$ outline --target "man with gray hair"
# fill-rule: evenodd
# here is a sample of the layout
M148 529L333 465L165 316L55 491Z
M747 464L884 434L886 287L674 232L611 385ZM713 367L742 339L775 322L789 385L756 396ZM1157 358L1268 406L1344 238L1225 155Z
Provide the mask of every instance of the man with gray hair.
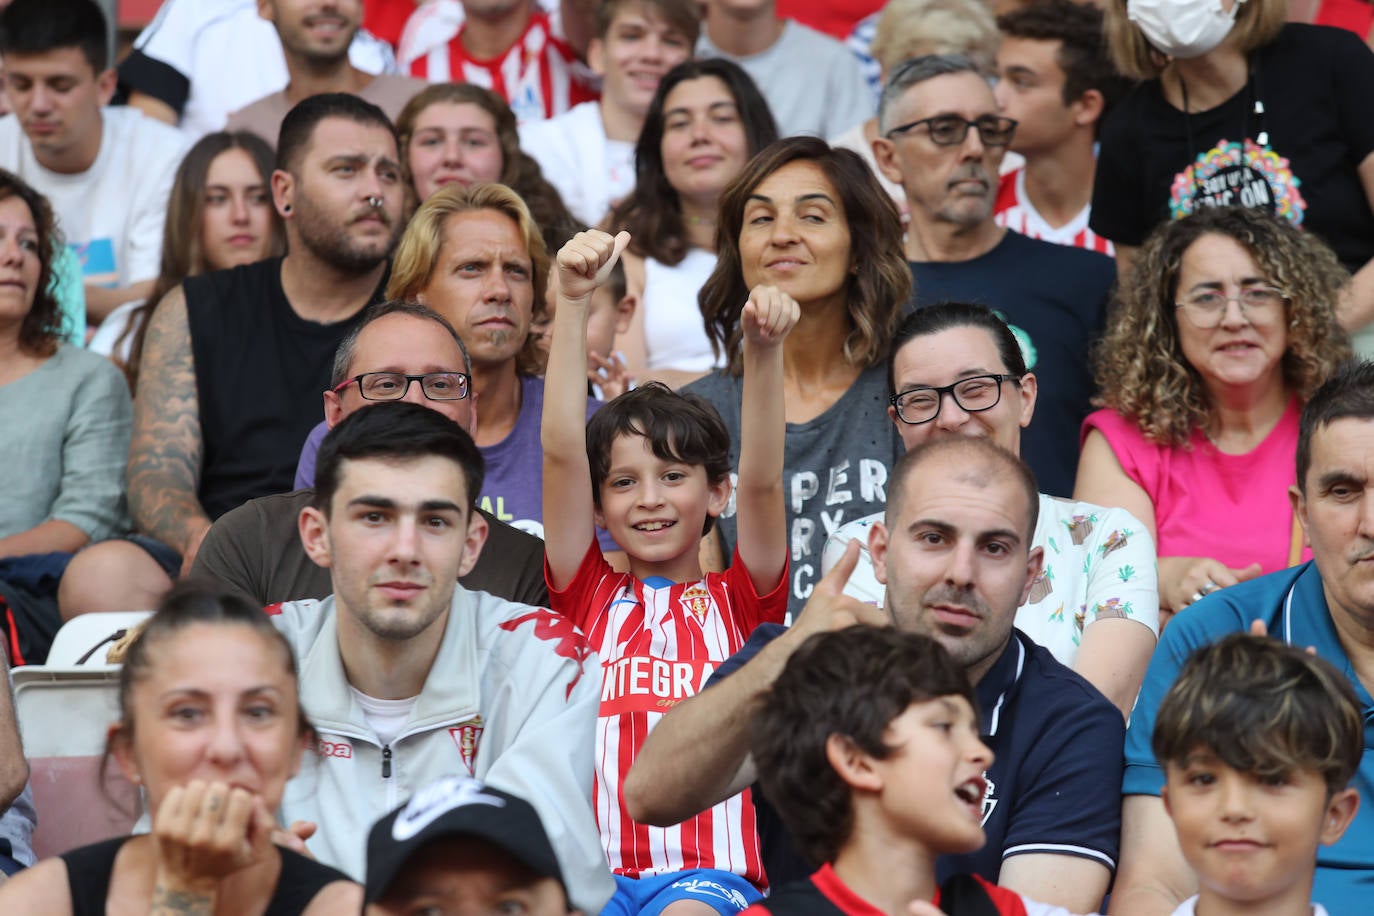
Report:
M962 55L927 55L907 62L892 73L879 101L879 137L873 141L875 158L884 175L903 186L910 217L905 249L915 280L914 308L951 299L985 305L997 312L1012 328L1022 346L1028 369L1039 378L1039 407L1022 440L1022 454L1048 495L1071 496L1078 457L1078 431L1094 388L1088 364L1088 347L1102 330L1108 293L1116 275L1112 261L1100 254L1034 240L998 226L993 218L999 167L1016 130L1017 122L1000 114L991 87L970 59Z

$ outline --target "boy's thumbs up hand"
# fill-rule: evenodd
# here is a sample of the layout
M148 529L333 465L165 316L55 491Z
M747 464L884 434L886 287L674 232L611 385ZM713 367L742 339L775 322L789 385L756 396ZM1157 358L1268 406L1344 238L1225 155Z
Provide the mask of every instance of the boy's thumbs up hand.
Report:
M599 230L592 229L581 232L568 241L558 253L559 287L561 294L571 300L587 299L598 287L604 284L630 241L630 234L623 230L614 236Z

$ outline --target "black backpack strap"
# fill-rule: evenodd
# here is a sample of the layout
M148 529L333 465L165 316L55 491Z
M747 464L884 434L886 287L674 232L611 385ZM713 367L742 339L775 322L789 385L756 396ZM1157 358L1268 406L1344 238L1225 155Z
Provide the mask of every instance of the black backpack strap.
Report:
M973 875L964 874L952 876L940 886L940 909L949 916L1001 916L998 908L982 884Z

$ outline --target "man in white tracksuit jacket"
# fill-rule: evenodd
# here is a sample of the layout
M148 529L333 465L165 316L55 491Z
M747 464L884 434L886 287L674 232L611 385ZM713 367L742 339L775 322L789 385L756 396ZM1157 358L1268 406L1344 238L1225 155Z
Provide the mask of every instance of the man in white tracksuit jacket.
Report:
M273 619L299 658L301 703L319 735L316 749L288 784L280 812L283 822L314 821L320 830L307 844L319 860L362 880L368 828L424 786L443 776L470 774L531 802L541 817L561 864L573 906L592 914L600 912L614 890L591 806L594 735L599 699L599 664L577 629L550 611L514 603L456 585L454 553L463 553L462 566L474 562L486 528L454 474L446 439L456 434L477 454L465 432L435 411L409 404L379 404L352 414L332 431L320 453L316 507L303 509L300 529L308 554L330 569L335 594L325 599L284 603ZM438 455L421 443L428 434L443 440ZM407 652L423 642L428 667Z

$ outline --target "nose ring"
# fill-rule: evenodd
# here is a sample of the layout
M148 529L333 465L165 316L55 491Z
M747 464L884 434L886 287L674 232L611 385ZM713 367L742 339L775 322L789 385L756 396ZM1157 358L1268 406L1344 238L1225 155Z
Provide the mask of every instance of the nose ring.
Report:
M373 208L380 209L384 202L382 198L373 196L367 197L367 203Z

